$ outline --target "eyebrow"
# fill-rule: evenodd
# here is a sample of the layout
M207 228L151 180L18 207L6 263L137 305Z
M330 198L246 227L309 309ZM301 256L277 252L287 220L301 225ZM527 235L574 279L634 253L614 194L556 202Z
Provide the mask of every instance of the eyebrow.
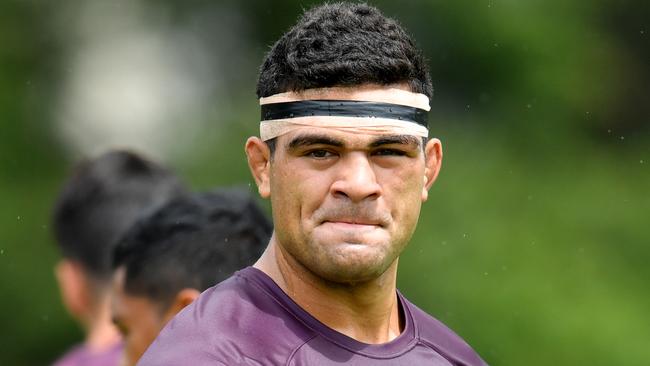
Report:
M339 147L343 147L344 143L340 140L324 135L299 135L294 138L289 142L288 147L290 149L294 149L307 146L314 145L327 145Z
M419 147L421 143L421 139L417 137L409 135L394 135L392 136L384 136L380 137L372 142L369 146L372 148L378 147L384 145L390 144L413 145Z

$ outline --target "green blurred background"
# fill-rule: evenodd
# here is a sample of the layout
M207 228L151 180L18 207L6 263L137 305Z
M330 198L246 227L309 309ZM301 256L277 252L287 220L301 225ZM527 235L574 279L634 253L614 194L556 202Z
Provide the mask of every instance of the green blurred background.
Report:
M414 37L430 62L435 91L430 117L432 135L442 138L445 154L443 170L424 207L417 234L401 260L399 286L409 298L456 330L492 365L650 365L649 219L650 209L650 2L642 0L515 1L429 1L372 1L388 15L397 18ZM131 147L174 167L195 189L252 182L244 162L243 141L256 132L259 112L254 93L257 70L265 51L312 1L34 1L0 1L0 295L0 365L45 365L82 337L80 331L60 304L52 268L59 256L52 242L49 224L50 207L72 162L114 146Z

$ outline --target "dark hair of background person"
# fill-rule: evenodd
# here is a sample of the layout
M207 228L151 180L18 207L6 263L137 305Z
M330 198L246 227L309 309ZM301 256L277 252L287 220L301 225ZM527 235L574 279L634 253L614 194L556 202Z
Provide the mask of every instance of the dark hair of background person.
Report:
M257 94L258 98L284 92L336 86L353 86L371 83L385 85L400 83L407 83L413 92L426 94L430 99L433 95L433 89L426 61L406 31L394 20L386 17L376 8L364 3L349 3L341 2L318 6L304 13L296 25L287 32L275 43L267 54L261 66L257 86ZM275 147L275 138L266 142L273 153Z
M185 188L182 182L169 170L134 153L126 151L111 151L96 158L84 161L76 165L70 177L63 186L53 209L53 231L63 257L79 262L94 280L106 283L111 277L111 254L116 242L136 220L140 216L158 207L170 199L185 193Z
M125 292L134 295L145 296L159 303L165 309L181 289L190 288L202 291L230 276L233 272L253 264L266 248L273 229L271 222L245 189L231 188L180 197L171 201L149 216L138 221L119 242L114 251L113 268L117 269L123 266L126 270L125 283Z

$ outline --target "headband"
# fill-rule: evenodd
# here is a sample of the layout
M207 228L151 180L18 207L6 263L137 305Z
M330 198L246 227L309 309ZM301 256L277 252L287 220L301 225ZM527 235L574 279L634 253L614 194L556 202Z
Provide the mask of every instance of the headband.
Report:
M364 87L360 88L332 87L276 94L268 97L260 98L261 112L260 137L265 141L305 126L331 128L347 132L371 134L404 134L428 137L427 112L430 108L428 99L425 95L394 88L375 88Z

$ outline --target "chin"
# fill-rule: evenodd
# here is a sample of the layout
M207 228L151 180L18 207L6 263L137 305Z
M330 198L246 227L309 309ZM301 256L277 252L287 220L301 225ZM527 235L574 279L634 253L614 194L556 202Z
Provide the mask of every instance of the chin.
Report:
M371 281L381 276L390 266L394 262L395 258L389 258L388 254L384 246L379 245L355 243L340 243L338 244L330 244L320 251L320 255L312 258L310 269L320 277L334 283L349 284Z

